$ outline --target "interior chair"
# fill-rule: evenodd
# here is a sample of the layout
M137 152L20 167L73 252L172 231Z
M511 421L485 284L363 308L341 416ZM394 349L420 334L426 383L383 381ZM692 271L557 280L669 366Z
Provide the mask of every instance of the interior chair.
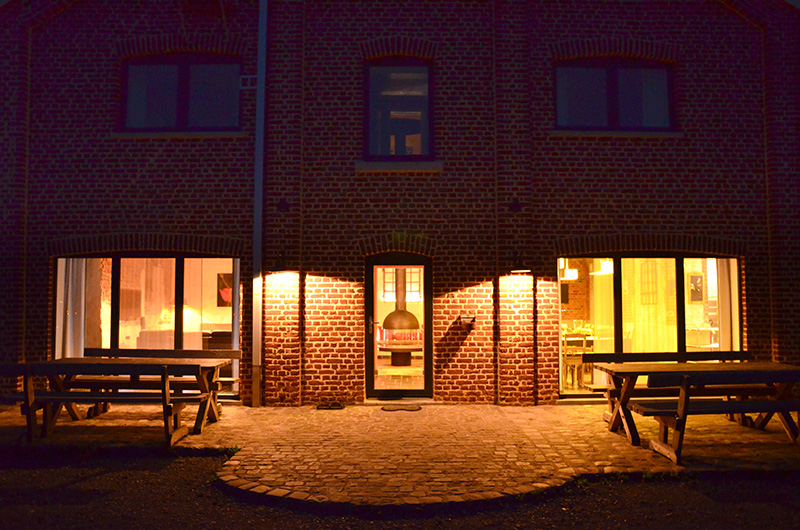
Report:
M587 351L587 337L583 334L569 333L564 335L564 339L562 349L564 364L564 378L563 385L566 389L568 379L571 379L572 384L570 386L574 388L581 388L584 386L582 364L582 355Z

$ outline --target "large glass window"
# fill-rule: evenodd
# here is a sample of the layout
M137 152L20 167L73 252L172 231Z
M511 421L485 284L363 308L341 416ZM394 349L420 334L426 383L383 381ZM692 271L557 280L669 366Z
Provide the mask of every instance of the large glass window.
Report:
M556 126L561 129L594 130L669 130L674 128L671 103L671 72L666 65L601 61L576 61L556 66L555 72L556 96Z
M401 64L390 64L370 65L368 69L367 155L371 158L411 158L429 156L431 152L429 67L416 62Z
M56 357L82 357L84 348L169 349L238 349L238 315L237 260L225 258L120 258L104 257L100 258L65 258L57 260Z
M631 353L642 352L677 352L677 306L675 278L675 258L627 258L622 260L622 305L623 351Z
M564 258L559 260L561 328L561 392L588 392L595 382L605 383L604 374L581 362L581 353L670 353L709 351L734 351L742 348L739 293L738 260L728 258L689 257L606 257L600 258Z
M173 131L178 130L238 130L240 126L240 65L236 63L204 62L193 63L187 60L164 63L135 63L127 65L126 92L123 128L129 130Z
M173 349L175 344L175 260L167 258L123 258L120 265L119 328L119 347L135 349Z

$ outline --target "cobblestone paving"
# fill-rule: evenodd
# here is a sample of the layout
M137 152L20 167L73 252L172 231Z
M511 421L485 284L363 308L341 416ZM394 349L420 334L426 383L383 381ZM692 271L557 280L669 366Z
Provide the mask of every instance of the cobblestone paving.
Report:
M312 407L254 409L240 406L225 406L222 421L208 425L202 434L185 437L177 446L183 449L240 449L223 465L218 478L228 486L258 496L316 503L344 503L352 505L405 505L471 501L538 492L584 475L622 472L639 473L661 473L740 469L800 470L800 448L789 441L777 420L772 421L765 432L746 428L720 417L691 417L684 442L684 461L680 467L645 447L632 447L623 435L608 432L602 418L603 405L513 407L425 404L420 411L383 411L380 406L353 406L340 410L318 410ZM99 417L74 423L64 414L53 434L36 446L80 447L115 446L158 447L164 442L159 407L119 406ZM24 422L17 408L3 406L0 410L0 447L23 443ZM636 416L643 440L656 434L656 422Z

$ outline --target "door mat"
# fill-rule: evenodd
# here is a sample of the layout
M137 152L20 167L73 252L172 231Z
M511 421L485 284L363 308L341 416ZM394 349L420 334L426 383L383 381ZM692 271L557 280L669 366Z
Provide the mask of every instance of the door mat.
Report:
M337 402L328 402L326 403L322 403L318 404L316 408L319 410L339 410L344 409L344 404Z
M417 411L421 410L421 405L409 404L404 405L400 404L392 404L390 405L385 405L381 407L382 410L387 411Z

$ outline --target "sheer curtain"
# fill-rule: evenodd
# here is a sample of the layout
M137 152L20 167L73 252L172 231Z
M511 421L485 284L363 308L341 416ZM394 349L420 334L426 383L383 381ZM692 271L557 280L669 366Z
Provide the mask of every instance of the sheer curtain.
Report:
M59 283L57 287L56 342L55 358L74 357L82 357L84 346L85 298L86 286L86 259L80 258L58 259L58 273Z

